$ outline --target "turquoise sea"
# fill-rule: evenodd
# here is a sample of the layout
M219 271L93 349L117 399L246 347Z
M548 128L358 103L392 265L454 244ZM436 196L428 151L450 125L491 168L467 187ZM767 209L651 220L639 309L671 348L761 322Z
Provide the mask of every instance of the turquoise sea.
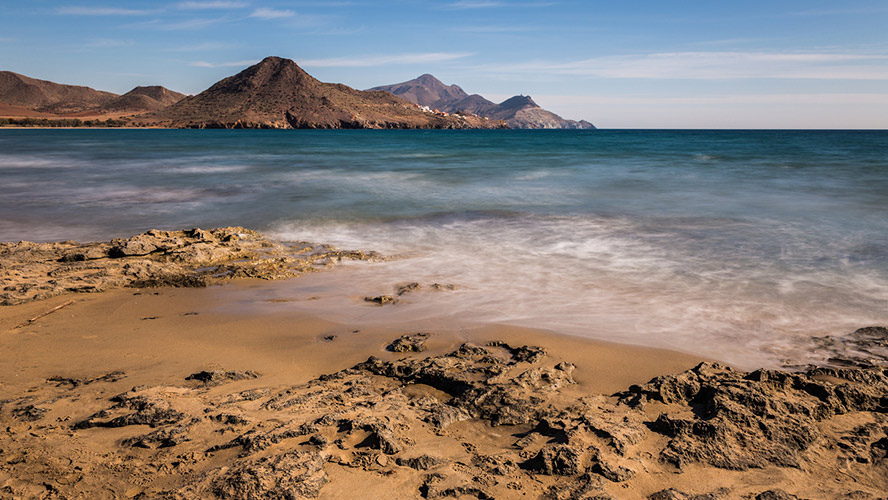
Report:
M148 230L241 225L268 232L283 239L316 241L399 256L390 262L350 264L347 270L304 282L323 299L310 306L352 316L355 321L387 321L398 315L445 316L468 320L509 322L608 340L680 349L747 366L819 360L811 345L812 336L848 333L861 326L888 324L888 131L279 131L169 130L0 130L0 240L103 240ZM461 287L454 292L420 295L396 309L368 307L355 297L391 292L390 285L407 281L453 283ZM283 285L300 294L298 281Z

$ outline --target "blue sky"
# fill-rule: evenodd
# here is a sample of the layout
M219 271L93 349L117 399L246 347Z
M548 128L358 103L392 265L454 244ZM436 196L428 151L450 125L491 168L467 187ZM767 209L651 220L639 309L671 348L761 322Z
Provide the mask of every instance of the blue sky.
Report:
M665 1L529 0L275 1L231 0L147 1L73 0L69 2L0 0L0 68L38 78L123 93L137 85L158 84L184 93L196 93L270 54L291 58L320 80L362 88L404 81L426 72L496 101L518 94L531 95L539 104L568 118L589 120L601 127L627 128L888 128L888 1Z

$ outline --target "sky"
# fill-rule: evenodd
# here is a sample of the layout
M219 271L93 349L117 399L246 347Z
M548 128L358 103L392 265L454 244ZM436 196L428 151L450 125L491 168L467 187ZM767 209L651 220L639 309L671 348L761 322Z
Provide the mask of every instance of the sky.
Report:
M318 79L361 89L405 81L426 73L498 102L516 94L529 95L540 105L569 119L586 119L603 128L888 128L888 0L651 1L547 0L256 1L252 0L131 1L93 0L0 0L0 68L36 78L123 93L138 85L159 85L193 95L271 54L292 59Z

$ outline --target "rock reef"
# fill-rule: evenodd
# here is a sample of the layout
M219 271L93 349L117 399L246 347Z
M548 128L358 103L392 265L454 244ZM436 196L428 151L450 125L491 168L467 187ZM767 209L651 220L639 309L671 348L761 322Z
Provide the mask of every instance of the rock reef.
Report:
M68 293L86 293L121 287L201 287L235 278L279 279L292 277L327 268L342 260L382 260L381 256L373 252L345 251L330 246L303 242L287 243L273 241L259 233L239 226L205 230L200 228L177 231L152 230L129 238L117 238L109 242L80 244L75 242L45 243L24 242L0 244L0 305L12 305Z

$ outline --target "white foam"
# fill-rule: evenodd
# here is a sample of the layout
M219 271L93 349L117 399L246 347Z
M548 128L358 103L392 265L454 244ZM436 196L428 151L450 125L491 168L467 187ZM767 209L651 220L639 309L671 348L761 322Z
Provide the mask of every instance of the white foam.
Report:
M390 321L396 314L404 317L457 315L464 319L502 322L554 329L562 332L608 340L677 349L735 363L740 366L778 366L783 359L808 360L806 339L813 335L834 334L885 321L888 308L888 284L884 275L865 271L844 275L829 269L796 269L781 275L774 263L719 262L720 254L689 255L671 238L662 237L662 246L632 235L633 224L623 219L562 216L464 219L442 224L424 222L290 225L279 227L275 235L280 238L328 242L344 248L374 249L403 258L388 263L354 265L336 286L344 286L348 292L334 292L333 280L328 288L330 311L339 317L353 310L357 321ZM414 281L422 283L454 283L461 287L458 292L418 294L408 297L409 304L393 308L366 308L360 297L390 293L394 284ZM311 305L324 309L324 300Z

